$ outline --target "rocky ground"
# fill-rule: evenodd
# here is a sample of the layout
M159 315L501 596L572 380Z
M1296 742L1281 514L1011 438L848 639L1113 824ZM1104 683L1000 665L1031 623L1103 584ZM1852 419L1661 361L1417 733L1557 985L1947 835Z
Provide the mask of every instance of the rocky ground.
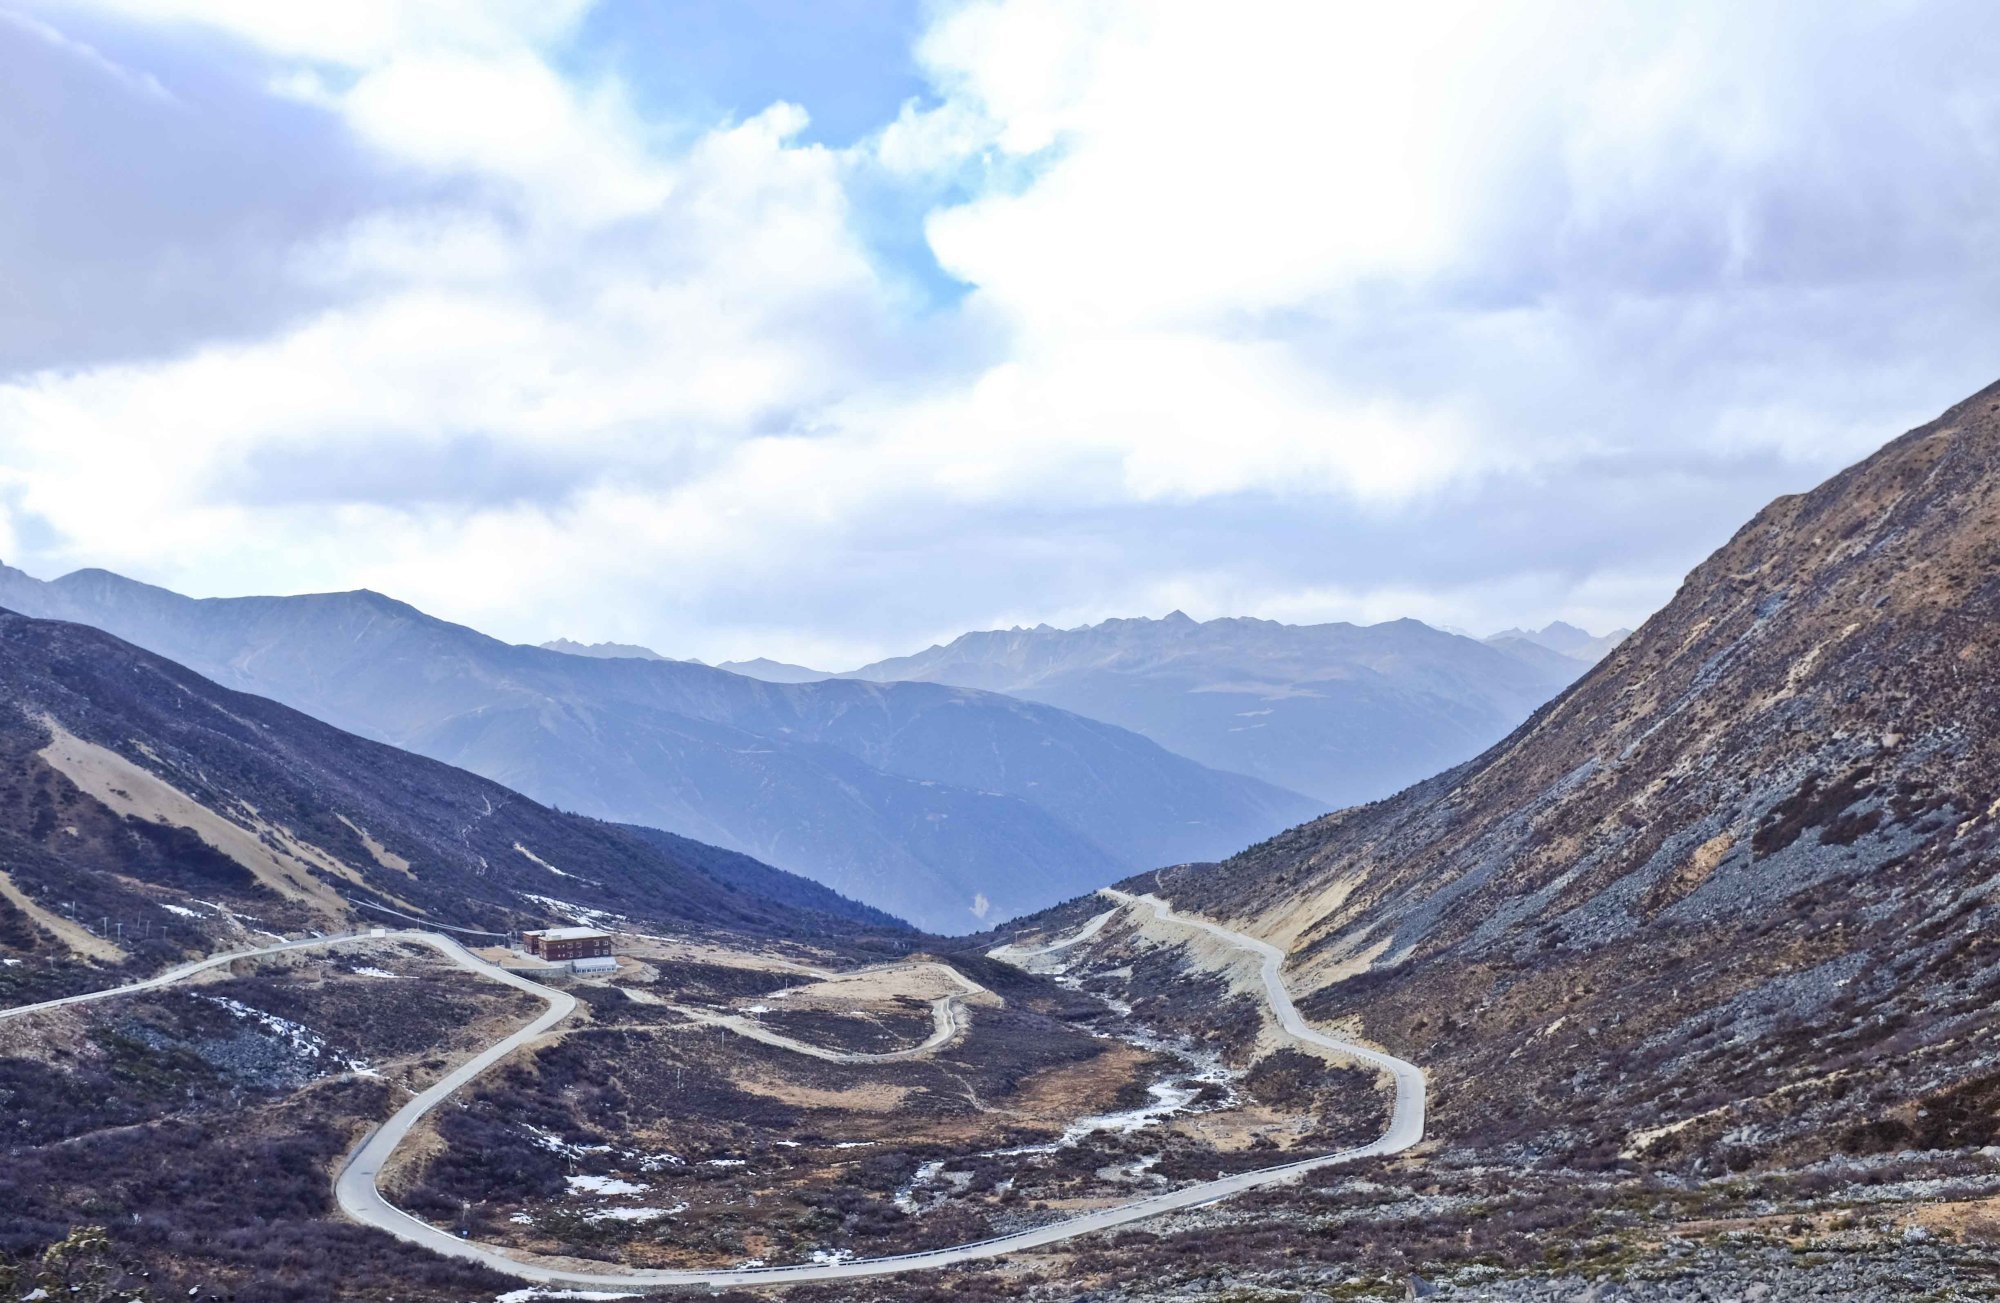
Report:
M1637 1172L1608 1178L1570 1171L1525 1178L1469 1152L1431 1155L1191 1212L1049 1253L929 1280L911 1279L896 1298L1018 1299L1057 1303L1133 1303L1162 1299L1265 1303L1426 1297L1504 1301L1697 1300L1738 1303L1802 1299L1933 1300L2000 1298L2000 1158L1975 1152L1910 1156L1692 1183ZM860 1287L794 1289L787 1303L855 1303L884 1296Z

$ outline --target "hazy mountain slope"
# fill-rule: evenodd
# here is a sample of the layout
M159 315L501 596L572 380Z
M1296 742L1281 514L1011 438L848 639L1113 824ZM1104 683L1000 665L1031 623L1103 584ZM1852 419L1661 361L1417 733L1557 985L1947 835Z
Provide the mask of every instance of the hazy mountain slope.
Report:
M619 830L656 849L675 862L693 867L731 888L770 905L827 915L865 925L865 929L902 929L901 921L886 913L843 897L813 880L775 868L748 856L645 825L619 825Z
M1491 635L1483 641L1490 645L1509 647L1528 644L1568 657L1593 664L1602 658L1632 631L1622 628L1601 636L1595 636L1580 628L1557 620L1539 630L1510 629Z
M715 668L768 682L787 683L811 682L835 676L826 672L761 657L752 660L719 662ZM605 659L628 658L661 661L671 659L641 645L610 642L583 644L564 637L540 643L541 649L573 655ZM691 660L684 663L699 664L703 662Z
M1378 804L1329 816L1212 867L1165 873L1163 886L1179 903L1243 919L1292 947L1296 978L1315 1017L1357 1019L1370 1035L1434 1068L1439 1132L1517 1144L1523 1153L1608 1161L1619 1149L1658 1162L1701 1156L1738 1166L1780 1154L1989 1144L2000 1086L1988 1039L2000 974L1992 870L2000 842L2000 386L1995 386L1807 494L1776 500L1690 576L1672 602L1566 694L1477 761Z
M1153 864L1216 854L1320 812L1316 803L1247 778L1205 769L1126 732L1041 705L935 685L771 684L690 663L585 657L502 643L374 593L194 600L101 571L82 571L47 584L0 569L0 606L98 625L240 689L271 696L337 725L470 769L563 808L622 822L650 824L751 854L938 931L975 926L981 900L998 919Z
M652 927L839 939L901 926L820 886L706 846L651 836L549 809L486 779L346 733L274 702L229 690L94 628L0 613L0 949L51 960L75 947L105 963L154 963L245 934L228 916L270 931L330 930L388 916L352 908L362 900L445 925L501 930L574 915L555 903L622 914ZM63 925L67 918L109 921L112 946L95 945Z
M1197 622L1178 612L1164 619L1112 620L1079 629L1034 628L972 633L917 655L878 662L849 675L873 681L924 680L1005 692L1128 728L1200 762L1317 795L1332 807L1374 799L1465 759L1498 738L1582 671L1580 663L1536 647L1519 656L1409 620L1364 627L1345 624L1294 626L1250 618Z
M610 642L583 644L564 637L538 644L542 649L573 655L598 658L632 658L648 660L664 660L669 659L650 649L639 645Z
M799 665L759 657L748 661L730 661L718 663L717 668L771 682L788 683L812 682L836 676L826 672Z

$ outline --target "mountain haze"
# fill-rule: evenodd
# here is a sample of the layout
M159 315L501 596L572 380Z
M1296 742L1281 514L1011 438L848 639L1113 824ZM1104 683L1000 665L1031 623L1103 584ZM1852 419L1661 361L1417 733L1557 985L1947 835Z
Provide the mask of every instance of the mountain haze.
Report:
M341 931L369 921L497 931L616 914L642 926L698 935L722 932L848 942L907 933L900 923L822 887L713 847L625 829L547 808L486 779L342 731L266 699L229 690L94 628L0 612L0 948L39 962L0 971L22 980L69 982L77 960L143 969L272 931Z
M1630 634L1631 630L1622 628L1601 636L1592 635L1587 631L1562 621L1555 621L1537 631L1515 628L1502 631L1483 639L1487 644L1514 651L1524 644L1541 648L1594 665Z
M1316 795L1334 808L1380 797L1468 758L1501 736L1583 671L1583 663L1539 646L1493 647L1407 619L1369 626L1340 623L1300 626L1243 617L1197 622L1178 611L1163 619L1116 619L1068 631L1041 626L973 633L915 655L877 662L845 676L880 682L919 680L1003 692L1130 729L1196 761Z
M2000 1081L1987 1036L2000 975L1992 872L2000 844L2000 385L1971 398L1809 493L1777 499L1689 576L1673 600L1566 693L1476 760L1382 802L1324 817L1217 865L1149 877L1182 905L1242 920L1290 949L1294 984L1314 1018L1342 1020L1432 1068L1440 1135L1479 1139L1552 1162L1751 1165L1827 1154L1985 1145L2000 1137Z
M565 638L559 638L540 644L541 649L579 656L606 659L629 658L647 660L664 660L669 659L648 648L639 645L610 642L584 644Z
M940 685L843 682L776 685L684 662L580 656L503 643L373 592L196 600L95 569L46 583L0 569L0 607L99 626L239 690L270 696L340 727L468 769L554 805L610 820L658 827L795 871L933 930L960 930L1026 910L1153 864L1217 854L1311 816L1324 807L1300 795L1185 760L1135 734L1042 705Z
M837 676L829 673L794 664L759 657L748 661L731 661L718 663L717 668L770 682L785 683L797 683L818 681Z

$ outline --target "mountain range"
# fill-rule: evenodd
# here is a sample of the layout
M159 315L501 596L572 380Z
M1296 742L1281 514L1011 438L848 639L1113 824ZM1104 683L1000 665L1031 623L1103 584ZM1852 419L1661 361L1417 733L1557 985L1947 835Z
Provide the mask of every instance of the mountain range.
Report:
M909 935L904 924L816 884L719 849L552 810L486 779L346 733L264 698L234 692L94 628L0 613L0 827L0 938L13 950L59 961L27 970L38 981L86 980L72 956L140 971L272 932L342 931L358 919L495 932L617 915L640 927L811 940L842 945Z
M933 931L960 931L1050 902L1152 864L1215 856L1321 812L1323 804L1262 781L1201 766L1128 731L1016 698L938 685L837 682L776 685L691 663L579 656L507 644L372 592L196 600L97 569L46 582L0 567L0 608L94 625L238 690L268 696L334 725L475 772L541 801L603 819L659 827L797 872Z
M1538 630L1513 628L1496 633L1482 640L1487 644L1518 655L1528 654L1527 647L1535 647L1590 664L1597 663L1630 634L1631 630L1622 628L1600 636L1562 621L1555 621Z
M1301 626L1256 619L1194 620L1177 611L1162 619L1115 619L1067 630L1041 626L969 633L926 651L835 673L763 658L722 663L721 668L779 684L843 678L880 682L935 682L1004 693L1130 729L1189 759L1316 796L1330 808L1379 798L1470 757L1525 718L1626 636L1625 629L1601 637L1560 621L1535 631L1511 629L1481 641L1406 619L1367 626L1342 623ZM647 648L605 643L587 648L563 638L542 646L575 654L659 656Z
M1043 626L973 633L920 653L870 664L846 676L871 681L928 681L1007 693L1128 728L1199 762L1312 794L1332 808L1377 799L1468 758L1499 738L1586 669L1588 661L1540 642L1513 638L1492 646L1406 619L1366 626L1341 623L1300 626L1244 617L1196 621L1177 611L1163 619L1117 619L1066 631Z
M1174 869L1144 879L1183 906L1242 921L1289 950L1291 981L1311 1017L1351 1027L1432 1069L1438 1133L1501 1147L1521 1161L1600 1168L1633 1159L1695 1172L1994 1143L2000 1082L1986 1033L2000 976L1992 887L2000 831L2000 386L1993 386L1809 493L1777 499L1689 576L1673 600L1581 680L1482 756L1385 801L1323 817L1215 866Z

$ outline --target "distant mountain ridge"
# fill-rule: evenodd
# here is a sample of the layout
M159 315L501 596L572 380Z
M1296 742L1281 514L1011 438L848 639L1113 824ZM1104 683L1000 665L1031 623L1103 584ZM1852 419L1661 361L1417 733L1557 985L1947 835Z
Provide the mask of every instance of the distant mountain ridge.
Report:
M625 658L662 661L669 659L650 649L639 645L608 642L585 644L565 638L560 638L539 644L541 649L572 655L605 659Z
M1489 645L1408 619L1367 626L1340 623L1300 626L1245 617L1197 621L1178 611L1160 619L1114 619L1076 629L1019 628L971 633L914 655L883 660L841 676L877 682L926 681L1001 692L1128 728L1196 761L1316 795L1336 807L1379 798L1470 757L1500 737L1584 671L1586 663L1538 644Z
M347 733L264 698L236 692L95 628L0 611L0 951L27 957L0 978L72 984L86 979L67 967L79 958L146 971L197 953L276 932L326 931L411 919L439 927L503 932L525 926L619 916L636 925L702 936L722 932L848 943L909 934L901 923L822 887L721 849L554 811L484 778Z
M1631 630L1622 628L1601 636L1595 636L1580 628L1562 621L1554 621L1540 630L1510 629L1494 634L1483 640L1489 644L1512 650L1516 644L1530 644L1591 664L1597 663L1629 635Z
M373 592L196 600L96 569L46 582L0 567L0 608L95 625L238 689L272 697L333 724L477 772L538 799L600 818L666 829L795 871L934 931L960 931L1045 904L1152 864L1219 854L1321 812L1321 803L1254 779L1202 767L1125 730L1011 697L928 684L768 683L687 662L581 656L506 644Z
M794 664L759 657L748 661L730 661L718 663L717 668L769 682L782 683L799 683L821 681L838 675Z
M767 682L780 683L798 683L818 681L838 676L834 674L761 657L752 660L719 662L714 668ZM541 649L572 655L604 659L635 659L663 661L672 659L641 645L610 642L586 644L566 638L558 638L538 644ZM701 660L689 658L681 663L704 664Z

